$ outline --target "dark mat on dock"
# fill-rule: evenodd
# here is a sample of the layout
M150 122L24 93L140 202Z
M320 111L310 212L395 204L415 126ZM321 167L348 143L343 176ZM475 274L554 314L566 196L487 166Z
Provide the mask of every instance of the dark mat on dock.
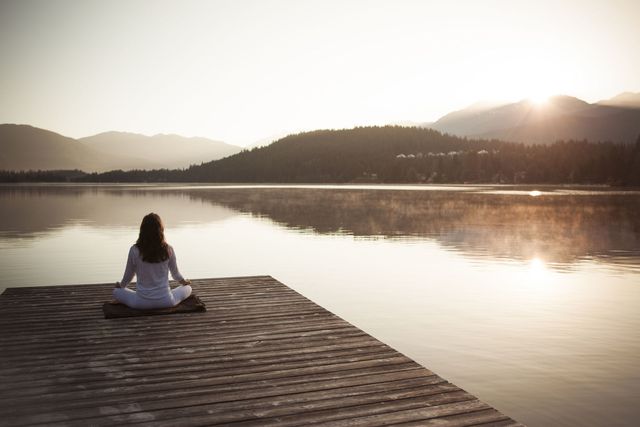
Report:
M206 311L206 305L194 294L193 294L176 306L167 308L155 309L148 309L144 310L131 308L121 303L113 303L109 302L103 304L103 311L105 319L115 318L160 315L165 315L177 313L204 312Z

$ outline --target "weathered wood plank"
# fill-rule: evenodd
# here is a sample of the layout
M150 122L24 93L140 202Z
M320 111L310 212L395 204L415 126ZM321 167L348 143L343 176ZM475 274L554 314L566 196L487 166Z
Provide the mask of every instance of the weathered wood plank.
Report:
M105 292L98 295L81 299L79 298L66 298L64 304L54 301L35 302L33 297L25 301L16 301L12 304L3 307L0 317L10 317L18 313L23 313L27 310L38 310L33 313L42 316L58 315L62 312L82 313L95 309L97 298L108 299L110 293ZM277 304L281 305L307 302L307 300L298 295L280 292L268 293L247 293L244 295L239 295L235 294L224 298L219 298L216 294L216 302L220 305L219 309L227 309L250 306L254 306L258 307L266 305L270 305L274 303L271 299L277 297L278 301ZM207 293L198 293L205 298L210 295ZM240 303L237 298L241 298Z
M168 363L172 361L195 360L205 359L210 363L215 363L227 360L241 360L247 358L258 358L275 355L292 355L329 351L337 349L365 349L375 346L387 346L367 336L341 339L338 343L334 340L329 342L325 339L308 340L301 343L286 344L274 343L257 347L251 343L234 347L230 346L217 352L211 344L207 343L191 346L168 349L161 353L157 352L143 353L142 351L135 353L112 353L89 358L78 358L74 360L66 360L55 365L39 363L35 364L13 364L7 367L0 368L0 374L17 376L27 373L55 372L56 370L65 372L90 369L99 370L115 365L124 369L130 367L134 369L142 365L157 363Z
M3 351L7 357L15 353L20 355L32 349L46 348L48 354L52 355L59 351L66 353L70 347L82 347L93 346L108 350L112 347L118 349L130 344L153 343L166 339L167 334L176 334L174 329L155 329L150 332L143 330L123 331L128 333L119 333L114 336L108 335L85 337L76 336L69 339L48 339L44 338L29 342L3 343ZM207 329L201 332L190 330L186 330L174 338L178 342L190 343L192 339L206 339L210 338L218 340L239 338L258 339L265 337L279 337L285 334L295 334L314 333L324 331L328 333L354 330L342 321L333 319L321 321L280 325L261 325L230 328L224 331Z
M159 383L146 383L139 381L131 383L120 381L117 386L107 388L89 389L82 387L72 390L44 387L34 387L30 396L20 396L13 393L5 398L0 397L0 404L8 406L31 404L40 404L45 401L64 401L90 398L100 400L104 397L115 396L122 398L126 395L130 397L142 394L200 387L231 382L254 381L301 376L319 373L352 369L363 367L371 367L393 365L416 365L403 355L389 357L349 362L349 361L325 364L318 363L312 366L282 365L274 365L267 369L254 372L248 372L244 369L231 369L218 371L214 370L210 375L203 375L196 378L183 380L173 379Z
M354 405L372 405L409 399L419 399L423 403L437 404L470 400L474 398L461 390L449 390L453 387L449 384L431 386L423 385L416 387L404 387L398 390L385 383L380 387L369 385L360 389L366 392L357 393L351 392L346 389L335 389L312 396L307 395L279 396L283 403L276 406L266 407L255 407L252 401L244 401L230 408L213 405L187 407L180 410L168 411L148 411L144 413L153 421L146 425L153 426L170 426L191 425L195 422L205 425L211 425L227 423L256 422L267 425L271 422L270 418L276 418L276 425L302 425L297 419L302 418L304 422L317 422L320 410L327 414ZM128 417L113 417L121 420L128 423ZM287 417L297 418L295 420L287 420ZM176 414L183 414L177 419Z
M80 309L72 310L66 310L62 305L58 311L45 312L40 315L37 311L31 315L22 313L21 317L24 326L31 321L40 324L44 321L57 320L63 315L65 320L72 320L85 318L90 315L99 318L103 317L101 311L96 313L97 303ZM259 303L251 304L216 307L216 311L223 314L230 312L234 312L241 308L244 311L256 311L260 312L265 309L269 309L269 311L285 311L293 309L297 309L300 305L305 303L305 301L292 301L274 302L270 304L267 300ZM13 316L4 314L0 317L0 321L10 320L21 312L13 312ZM191 312L184 315L192 314Z
M517 423L492 408L483 410L467 412L460 414L434 418L419 419L418 421L413 421L404 423L392 424L398 426L444 426L451 427L482 426L495 426L495 427L507 425L511 426L518 425ZM411 418L421 418L423 415L419 411L407 414ZM362 425L370 425L370 420L363 420L365 421Z
M375 375L375 382L369 377L362 376L328 382L319 381L301 384L285 385L278 387L267 387L192 396L188 398L177 398L143 402L137 406L123 405L112 409L109 417L94 408L81 408L76 410L46 415L48 421L71 420L70 415L76 420L81 420L80 425L91 420L91 425L117 425L134 421L140 411L153 416L154 420L171 420L175 423L181 423L176 418L203 416L219 421L224 420L229 421L241 418L234 412L251 410L273 411L272 414L285 414L297 412L296 405L304 403L306 408L334 407L340 398L380 393L387 391L409 395L417 392L434 394L450 392L459 392L458 388L436 376L420 376L417 370L396 373ZM36 414L23 421L35 423L44 421L43 416Z
M152 351L161 352L173 348L181 348L190 344L190 340L172 342L166 345L156 342L142 342L120 346L116 345L107 348L88 346L71 348L67 350L53 351L47 354L31 354L22 357L14 352L3 357L6 361L14 360L19 364L23 362L55 363L67 360L71 357L89 357L97 355L146 351ZM194 340L194 344L199 343L207 343L219 348L233 344L246 345L250 347L261 346L268 344L298 342L303 344L306 338L324 338L335 341L347 337L361 337L366 335L360 331L344 328L340 329L334 329L263 334L245 336L241 334L227 337L215 338L209 338ZM41 349L44 353L49 351L48 346L44 345Z
M287 358L278 362L268 362L242 363L224 362L215 364L215 369L211 368L212 364L206 363L195 365L146 369L141 371L113 370L110 377L101 372L79 376L59 376L55 380L33 379L19 388L16 383L4 385L0 390L10 391L13 397L35 395L42 396L43 390L55 390L56 394L77 390L85 391L119 387L123 385L134 384L138 385L165 384L172 381L184 381L212 377L222 373L228 374L241 373L245 374L252 373L269 372L302 368L372 360L387 360L392 358L395 353L390 350L383 352L338 355L328 358L301 359Z
M352 405L346 405L342 407L315 411L301 411L295 414L272 418L260 417L254 417L250 420L234 423L239 426L293 426L319 424L329 426L357 426L386 425L392 423L420 419L436 418L482 410L489 409L488 405L461 391L460 395L448 393L392 400L382 400L378 402Z
M290 354L295 354L306 351L321 351L339 348L346 346L362 348L379 343L371 338L364 336L340 338L339 340L316 337L311 341L283 342L250 342L227 346L201 343L202 347L198 349L198 358L210 358L212 363L219 361L221 356L235 357L248 353L259 353L279 351L284 351ZM68 358L55 365L62 369L83 369L100 370L110 366L127 368L127 366L146 362L150 363L174 360L190 360L192 355L191 347L177 347L160 352L154 351L147 353L142 350L96 355L89 357ZM33 372L45 372L53 367L51 363L36 362L19 364L15 362L10 366L0 369L1 373L12 374L26 371Z
M338 320L333 316L328 316L319 312L289 316L275 316L266 320L265 318L257 319L240 319L230 322L223 320L204 322L194 317L185 317L158 325L147 323L141 323L124 328L106 330L87 323L82 329L77 327L72 330L45 329L41 331L30 330L28 335L16 334L0 337L0 345L51 341L62 342L66 340L73 341L77 339L109 336L116 340L121 337L125 338L131 336L131 330L141 333L160 335L179 326L184 329L190 329L194 327L202 327L206 333L212 330L229 331L244 328L268 328L272 325L279 326L298 324L306 324Z
M101 302L110 299L112 284L53 286L33 288L9 288L0 297L0 416L0 425L85 425L106 426L133 424L156 426L189 426L233 423L239 425L380 425L385 424L426 425L519 425L514 421L289 288L268 276L196 279L192 286L209 307L206 313L110 320L102 319Z
M193 314L183 314L178 321L172 319L172 323L150 323L156 320L145 316L137 317L131 317L127 319L108 319L115 324L109 326L101 324L102 318L84 318L71 321L67 321L59 319L48 321L46 325L37 324L33 327L20 328L16 325L12 327L8 325L5 333L1 339L8 339L17 334L28 337L32 334L55 332L64 333L63 331L97 330L103 333L112 333L121 329L118 325L118 321L127 328L144 327L170 327L177 324L189 326L192 318L198 326L203 322ZM207 328L218 327L225 324L247 321L256 321L260 320L266 322L283 318L288 318L292 319L298 316L327 316L326 312L315 309L306 309L302 307L297 310L290 312L283 312L279 311L273 312L252 313L241 316L232 314L217 315L206 324Z
M273 396L280 395L282 390L294 390L290 392L310 390L319 390L349 385L370 384L381 381L398 380L408 378L424 377L428 375L416 366L398 365L387 365L312 374L303 376L253 381L240 381L204 386L196 388L171 390L160 393L142 395L134 399L123 398L118 396L102 398L98 400L86 399L61 402L44 402L31 409L30 413L39 413L47 415L55 412L64 410L67 417L79 410L85 408L90 408L109 413L120 413L137 412L152 405L156 402L168 402L185 398L196 401L204 396L212 397L220 395L230 397L225 393L236 393L234 400L240 400L247 396ZM6 407L2 409L5 417L19 414L23 416L26 411L21 407ZM130 402L135 402L133 409ZM274 403L278 404L275 398Z
M94 373L87 370L72 371L64 370L34 372L26 371L20 375L20 380L3 382L0 386L0 390L18 390L22 388L28 389L37 386L53 386L59 384L81 384L84 388L88 382L93 388L101 381L126 379L130 381L139 378L146 381L151 378L156 379L170 374L172 378L179 378L182 374L185 378L204 372L213 365L238 368L250 368L275 364L308 361L312 363L324 360L343 360L340 358L348 358L352 360L355 356L368 357L383 357L395 354L390 348L371 347L369 348L358 348L309 353L288 354L272 357L255 357L248 359L235 359L228 358L213 363L211 356L197 359L189 358L190 363L186 366L182 360L170 360L159 362L155 362L120 365L116 368L105 364L103 369L94 369Z

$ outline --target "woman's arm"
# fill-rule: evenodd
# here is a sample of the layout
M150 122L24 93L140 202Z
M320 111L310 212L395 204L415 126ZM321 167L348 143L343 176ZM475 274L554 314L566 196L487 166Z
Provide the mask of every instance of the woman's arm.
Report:
M177 265L177 260L175 254L175 252L172 247L169 247L169 262L168 266L173 279L179 281L183 285L190 284L190 281L184 278L179 271Z
M118 283L116 283L116 287L122 288L126 288L132 280L135 275L135 255L133 251L133 246L129 252L125 269L122 280Z

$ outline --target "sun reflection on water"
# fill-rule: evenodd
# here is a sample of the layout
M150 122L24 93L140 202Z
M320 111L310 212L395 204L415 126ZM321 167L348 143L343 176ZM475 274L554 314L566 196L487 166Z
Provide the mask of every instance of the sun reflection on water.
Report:
M555 285L556 279L553 272L542 257L535 256L529 260L523 271L523 284L531 291L539 295L544 290L555 294L558 290Z
M541 279L547 275L547 270L545 262L539 257L535 257L530 260L529 265L529 276L533 278Z

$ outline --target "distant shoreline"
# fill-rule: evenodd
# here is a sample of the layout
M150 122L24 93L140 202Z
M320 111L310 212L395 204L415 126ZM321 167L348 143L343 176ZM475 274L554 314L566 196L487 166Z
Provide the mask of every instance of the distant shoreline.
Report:
M609 191L613 190L625 192L640 191L640 186L619 186L608 184L543 183L509 184L483 183L363 183L283 183L273 182L257 183L245 182L223 183L199 182L0 182L0 187L105 187L126 187L176 189L187 187L195 189L306 189L373 190L403 190L407 191L438 190L463 191L470 188L477 189L484 188L488 190L503 189L528 191L533 190L558 189L589 191Z

